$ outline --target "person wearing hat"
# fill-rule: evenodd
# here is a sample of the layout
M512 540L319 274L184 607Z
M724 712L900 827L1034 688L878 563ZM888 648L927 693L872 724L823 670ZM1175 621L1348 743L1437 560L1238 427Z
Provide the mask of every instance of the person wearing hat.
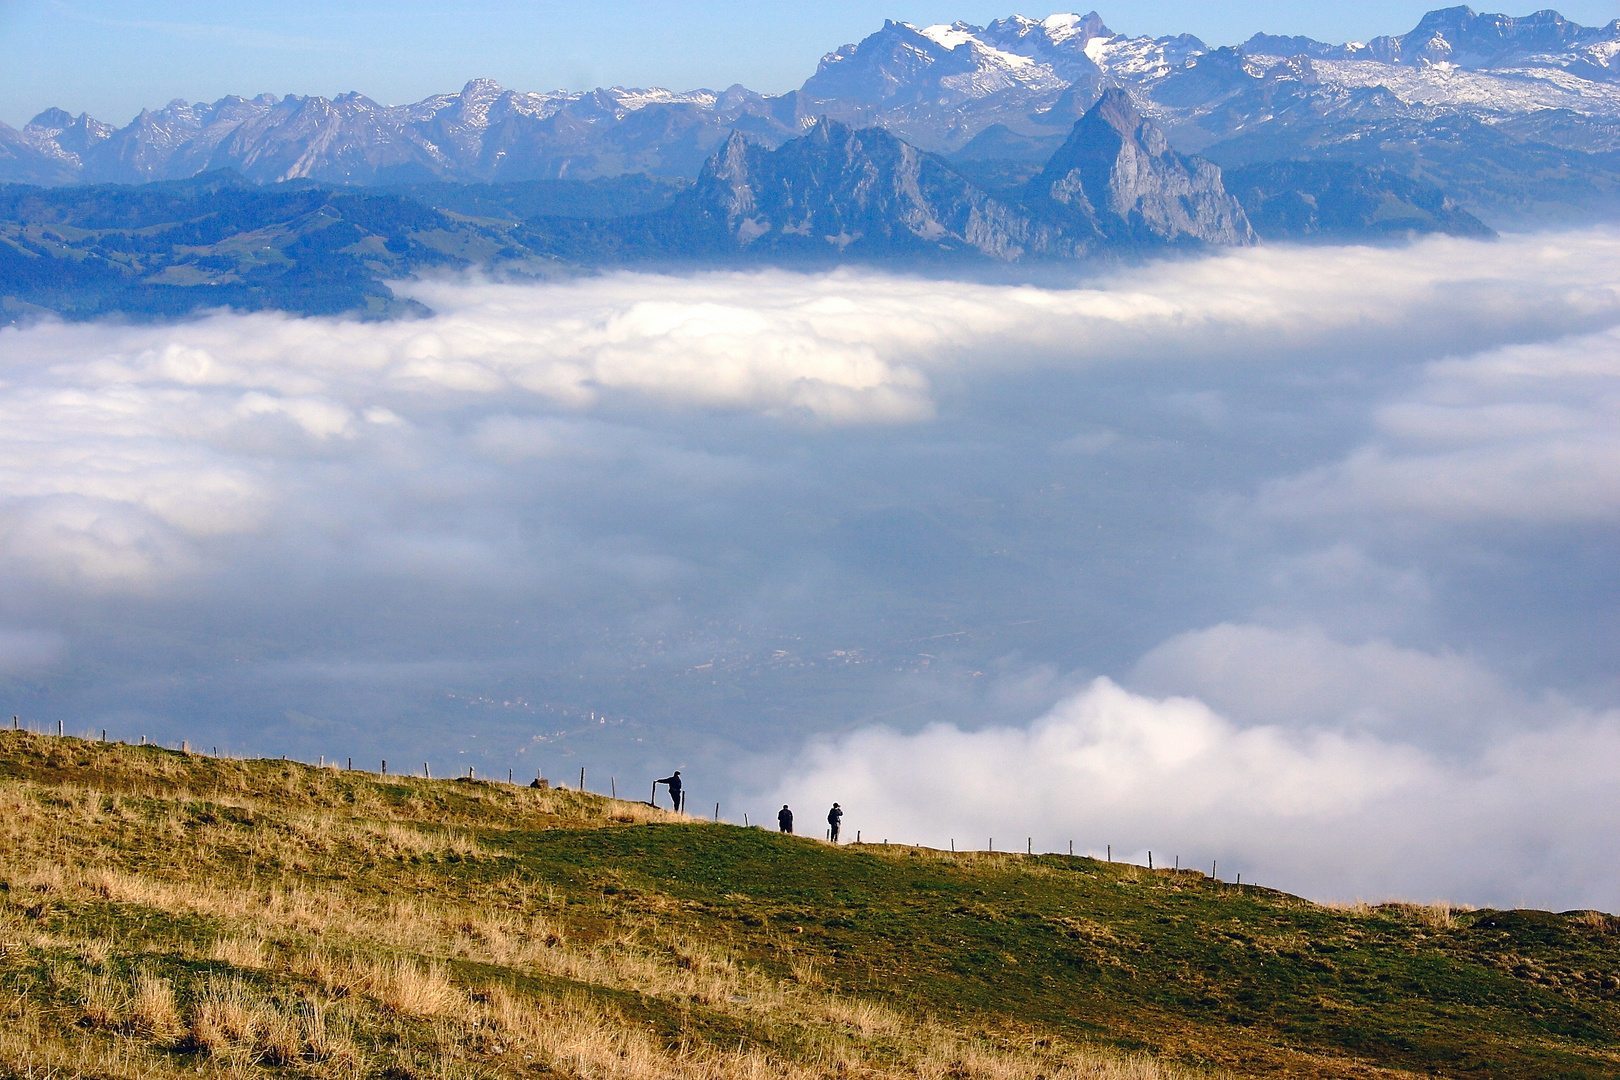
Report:
M841 820L844 812L836 801L832 806L827 816L827 820L830 827L830 841L838 843Z

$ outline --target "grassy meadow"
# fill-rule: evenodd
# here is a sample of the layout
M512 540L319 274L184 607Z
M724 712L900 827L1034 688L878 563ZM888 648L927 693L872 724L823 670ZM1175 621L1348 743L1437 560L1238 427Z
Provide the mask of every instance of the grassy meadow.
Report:
M584 793L469 780L429 780L10 732L0 733L0 1077L577 1077L603 1080L913 1078L917 1080L1188 1080L1203 1077L1612 1077L1620 1075L1620 920L1595 912L1472 911L1398 904L1331 908L1273 891L1215 883L1197 871L1153 870L1074 857L944 852L891 845L844 845L703 821Z

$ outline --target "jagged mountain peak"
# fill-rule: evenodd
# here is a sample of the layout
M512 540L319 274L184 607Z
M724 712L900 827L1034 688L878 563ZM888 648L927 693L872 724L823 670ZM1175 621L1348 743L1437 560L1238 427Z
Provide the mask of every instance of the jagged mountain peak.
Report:
M1034 19L1021 15L1015 15L989 22L984 29L985 36L1005 47L1013 42L1042 42L1049 45L1073 44L1083 49L1092 39L1108 40L1119 36L1105 24L1097 12L1093 11L1083 15L1068 13L1053 14L1041 19Z
M1173 150L1160 127L1143 114L1126 90L1111 86L1075 124L1070 135L1028 187L1028 200L1070 231L1090 230L1116 244L1245 245L1257 241L1243 209L1223 187L1220 169L1206 160L1186 157Z
M1111 87L1104 90L1095 104L1076 125L1076 132L1083 135L1087 128L1097 123L1105 124L1123 135L1134 132L1147 123L1128 92L1118 87Z
M951 252L1005 261L1032 258L1067 258L1108 251L1136 251L1175 246L1254 243L1243 209L1224 190L1216 166L1174 153L1161 132L1124 91L1113 88L1076 123L1067 141L1027 193L987 191L936 155L922 151L883 128L855 127L824 115L803 135L771 151L734 132L704 169L696 185L677 200L664 219L670 236L702 239L705 251L816 258L930 256Z
M1554 9L1544 9L1521 17L1480 11L1461 5L1427 11L1409 33L1377 37L1366 43L1330 44L1306 37L1282 37L1258 33L1242 46L1245 53L1278 56L1304 55L1328 60L1367 60L1406 66L1452 65L1467 69L1510 68L1524 66L1553 66L1582 71L1584 77L1607 77L1616 46L1620 44L1620 18L1600 27L1589 27L1569 20Z
M496 80L482 77L468 80L458 95L464 99L492 99L508 92L506 88Z
M1466 5L1427 12L1413 31L1401 36L1394 52L1404 62L1454 63L1464 67L1488 66L1528 54L1554 53L1594 42L1608 36L1602 28L1590 28L1564 18L1561 14L1548 8L1522 17L1477 12Z
M67 128L74 123L75 118L64 109L53 107L42 111L31 119L25 127L33 129L59 131Z

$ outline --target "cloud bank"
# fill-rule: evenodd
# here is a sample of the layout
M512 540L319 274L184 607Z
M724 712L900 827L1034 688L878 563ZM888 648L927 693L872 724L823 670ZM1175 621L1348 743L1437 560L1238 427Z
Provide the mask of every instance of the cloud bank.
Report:
M1280 517L1316 518L1351 515L1452 522L1611 523L1620 515L1620 443L1620 332L1572 336L1553 343L1510 347L1467 358L1451 357L1428 364L1418 387L1375 413L1375 437L1338 463L1271 483L1261 497L1267 511Z
M1323 898L1471 901L1507 906L1608 907L1620 874L1597 860L1619 806L1620 710L1594 715L1567 709L1548 726L1497 725L1459 754L1428 750L1403 737L1426 720L1454 726L1504 706L1496 681L1455 658L1426 656L1379 643L1347 648L1310 631L1297 637L1258 628L1223 627L1150 653L1143 666L1159 670L1212 643L1226 660L1261 660L1263 668L1214 672L1228 696L1285 716L1260 724L1240 724L1194 696L1145 696L1101 677L1030 725L969 731L943 724L908 733L874 727L814 745L772 797L805 810L837 797L863 838L971 850L1069 850L1130 861L1192 867ZM1193 658L1194 675L1210 675L1206 655ZM1233 634L1246 635L1252 648L1230 648ZM1302 672L1287 665L1303 653L1310 657ZM1418 714L1398 725L1389 720L1403 711ZM1303 699L1301 712L1288 711L1291 696Z
M1037 285L925 280L869 272L612 275L553 284L452 281L408 285L435 316L384 324L221 314L172 325L39 325L0 332L0 692L37 723L259 752L429 760L446 774L460 765L629 777L681 767L699 795L741 810L774 795L849 805L851 827L978 843L992 835L1211 859L1314 892L1595 904L1613 882L1589 851L1598 838L1620 681L1612 667L1614 520L1620 509L1620 233L1598 231L1481 243L1436 239L1397 249L1252 249Z

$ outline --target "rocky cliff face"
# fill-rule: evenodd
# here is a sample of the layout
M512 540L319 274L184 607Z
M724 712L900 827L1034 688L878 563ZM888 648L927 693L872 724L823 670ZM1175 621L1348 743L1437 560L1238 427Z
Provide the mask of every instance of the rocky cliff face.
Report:
M805 136L771 151L734 134L705 168L694 188L680 197L670 212L695 232L707 234L740 251L820 256L970 253L1000 260L1017 260L1034 248L1043 251L1050 232L956 173L947 163L877 128L858 129L824 118Z
M991 193L958 172L944 159L909 145L881 128L854 129L824 117L808 135L770 151L735 134L707 165L697 183L664 214L657 234L715 253L836 257L966 254L1005 262L1037 257L1061 258L1179 246L1250 244L1256 240L1241 206L1224 189L1218 167L1173 152L1158 127L1140 114L1123 91L1111 90L1081 118L1040 176L1023 191Z
M1140 113L1125 92L1116 88L1107 91L1075 125L1068 138L1026 190L1026 203L1040 218L1058 224L1069 237L1117 247L1176 245L1247 245L1257 239L1239 202L1224 189L1219 168L1201 159L1184 157L1171 148L1162 130Z

